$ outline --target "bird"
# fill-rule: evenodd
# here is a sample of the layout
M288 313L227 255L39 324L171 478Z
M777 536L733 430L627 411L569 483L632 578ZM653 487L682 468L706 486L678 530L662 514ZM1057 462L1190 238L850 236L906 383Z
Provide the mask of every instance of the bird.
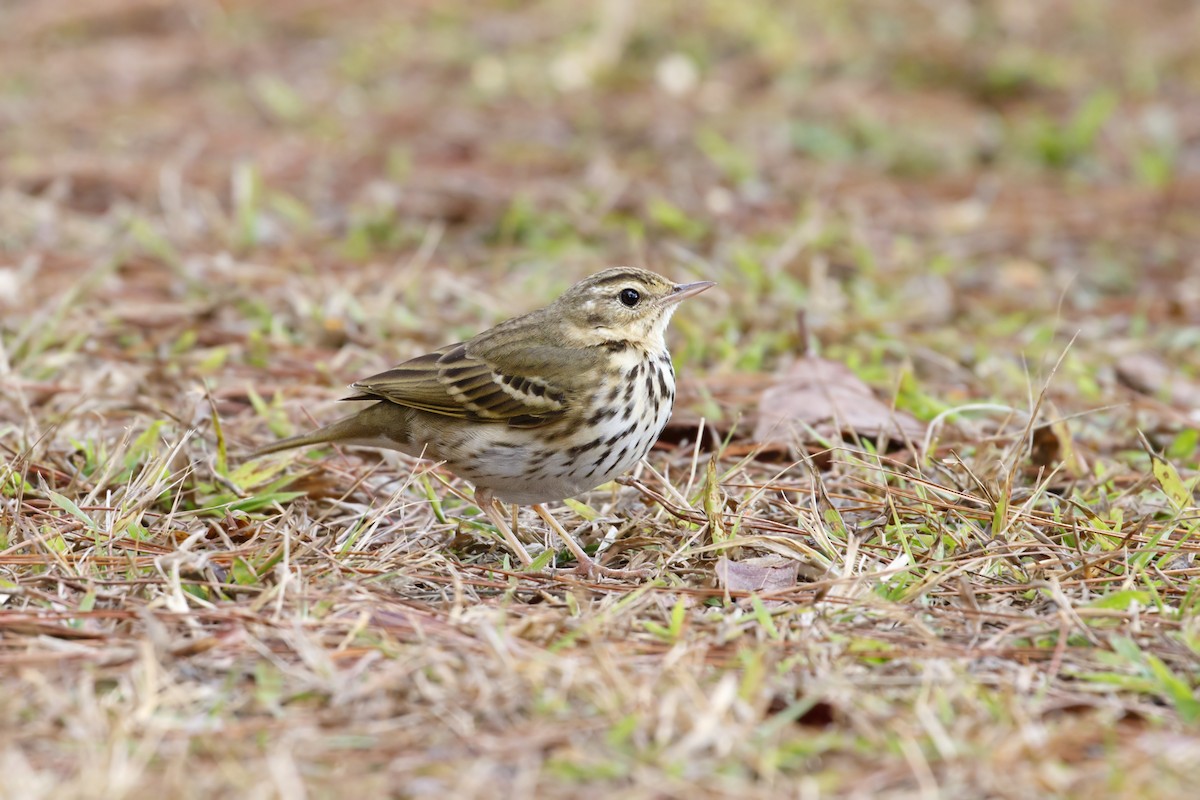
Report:
M628 471L648 453L669 421L675 397L675 372L664 334L679 303L716 285L712 280L678 284L645 268L617 267L600 271L578 282L545 307L502 322L468 340L447 345L350 385L356 393L344 400L372 402L361 410L312 432L277 441L250 454L255 458L294 448L333 443L384 448L437 461L474 486L474 500L526 568L533 561L505 519L498 501L531 506L572 552L581 574L626 577L634 572L604 567L595 562L546 509L545 504L580 495Z

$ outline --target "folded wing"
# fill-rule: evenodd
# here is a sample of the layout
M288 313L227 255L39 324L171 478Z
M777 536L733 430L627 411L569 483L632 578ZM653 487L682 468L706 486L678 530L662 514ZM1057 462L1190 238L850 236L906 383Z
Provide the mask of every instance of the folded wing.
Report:
M432 413L484 422L504 423L516 427L539 427L563 416L570 408L578 387L578 364L563 378L564 349L554 347L507 347L502 343L473 342L453 344L403 363L394 368L354 383L352 387L360 392L347 400L383 399L397 404ZM552 382L545 374L560 376Z

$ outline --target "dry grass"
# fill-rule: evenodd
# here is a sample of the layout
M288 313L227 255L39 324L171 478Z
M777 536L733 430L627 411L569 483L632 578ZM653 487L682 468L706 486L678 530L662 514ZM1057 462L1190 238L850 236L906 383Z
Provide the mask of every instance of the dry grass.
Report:
M1200 755L1200 510L1196 498L1200 404L1200 55L1200 13L1176 2L690 4L568 3L198 2L51 2L0 6L0 797L373 796L1186 796ZM722 283L678 316L672 339L684 390L670 434L634 476L558 509L612 564L651 567L654 579L630 584L516 571L459 481L425 462L365 450L243 462L250 447L338 413L333 401L348 381L547 301L575 278L618 262ZM752 441L757 402L772 376L806 350L849 364L883 399L933 426L927 442L888 443L811 431L784 448ZM766 555L800 576L764 594L732 590L717 575Z

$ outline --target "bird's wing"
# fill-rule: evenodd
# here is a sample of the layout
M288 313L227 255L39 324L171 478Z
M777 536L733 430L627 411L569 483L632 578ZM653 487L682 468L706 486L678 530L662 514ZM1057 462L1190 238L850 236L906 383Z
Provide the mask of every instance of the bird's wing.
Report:
M580 384L577 368L569 370L566 377L553 382L543 377L545 373L561 375L563 364L570 366L571 351L553 347L496 346L474 340L447 346L406 362L392 369L354 383L352 387L362 393L349 399L384 399L408 407L442 415L486 422L503 422L515 427L538 427L560 417L568 411Z

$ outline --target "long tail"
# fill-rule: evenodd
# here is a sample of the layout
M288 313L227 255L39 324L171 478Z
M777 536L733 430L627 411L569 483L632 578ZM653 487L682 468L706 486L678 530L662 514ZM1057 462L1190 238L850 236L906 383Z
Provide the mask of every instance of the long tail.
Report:
M283 439L253 451L247 458L255 458L290 449L327 443L358 444L396 449L406 441L408 429L408 409L383 400L356 413L309 433Z

